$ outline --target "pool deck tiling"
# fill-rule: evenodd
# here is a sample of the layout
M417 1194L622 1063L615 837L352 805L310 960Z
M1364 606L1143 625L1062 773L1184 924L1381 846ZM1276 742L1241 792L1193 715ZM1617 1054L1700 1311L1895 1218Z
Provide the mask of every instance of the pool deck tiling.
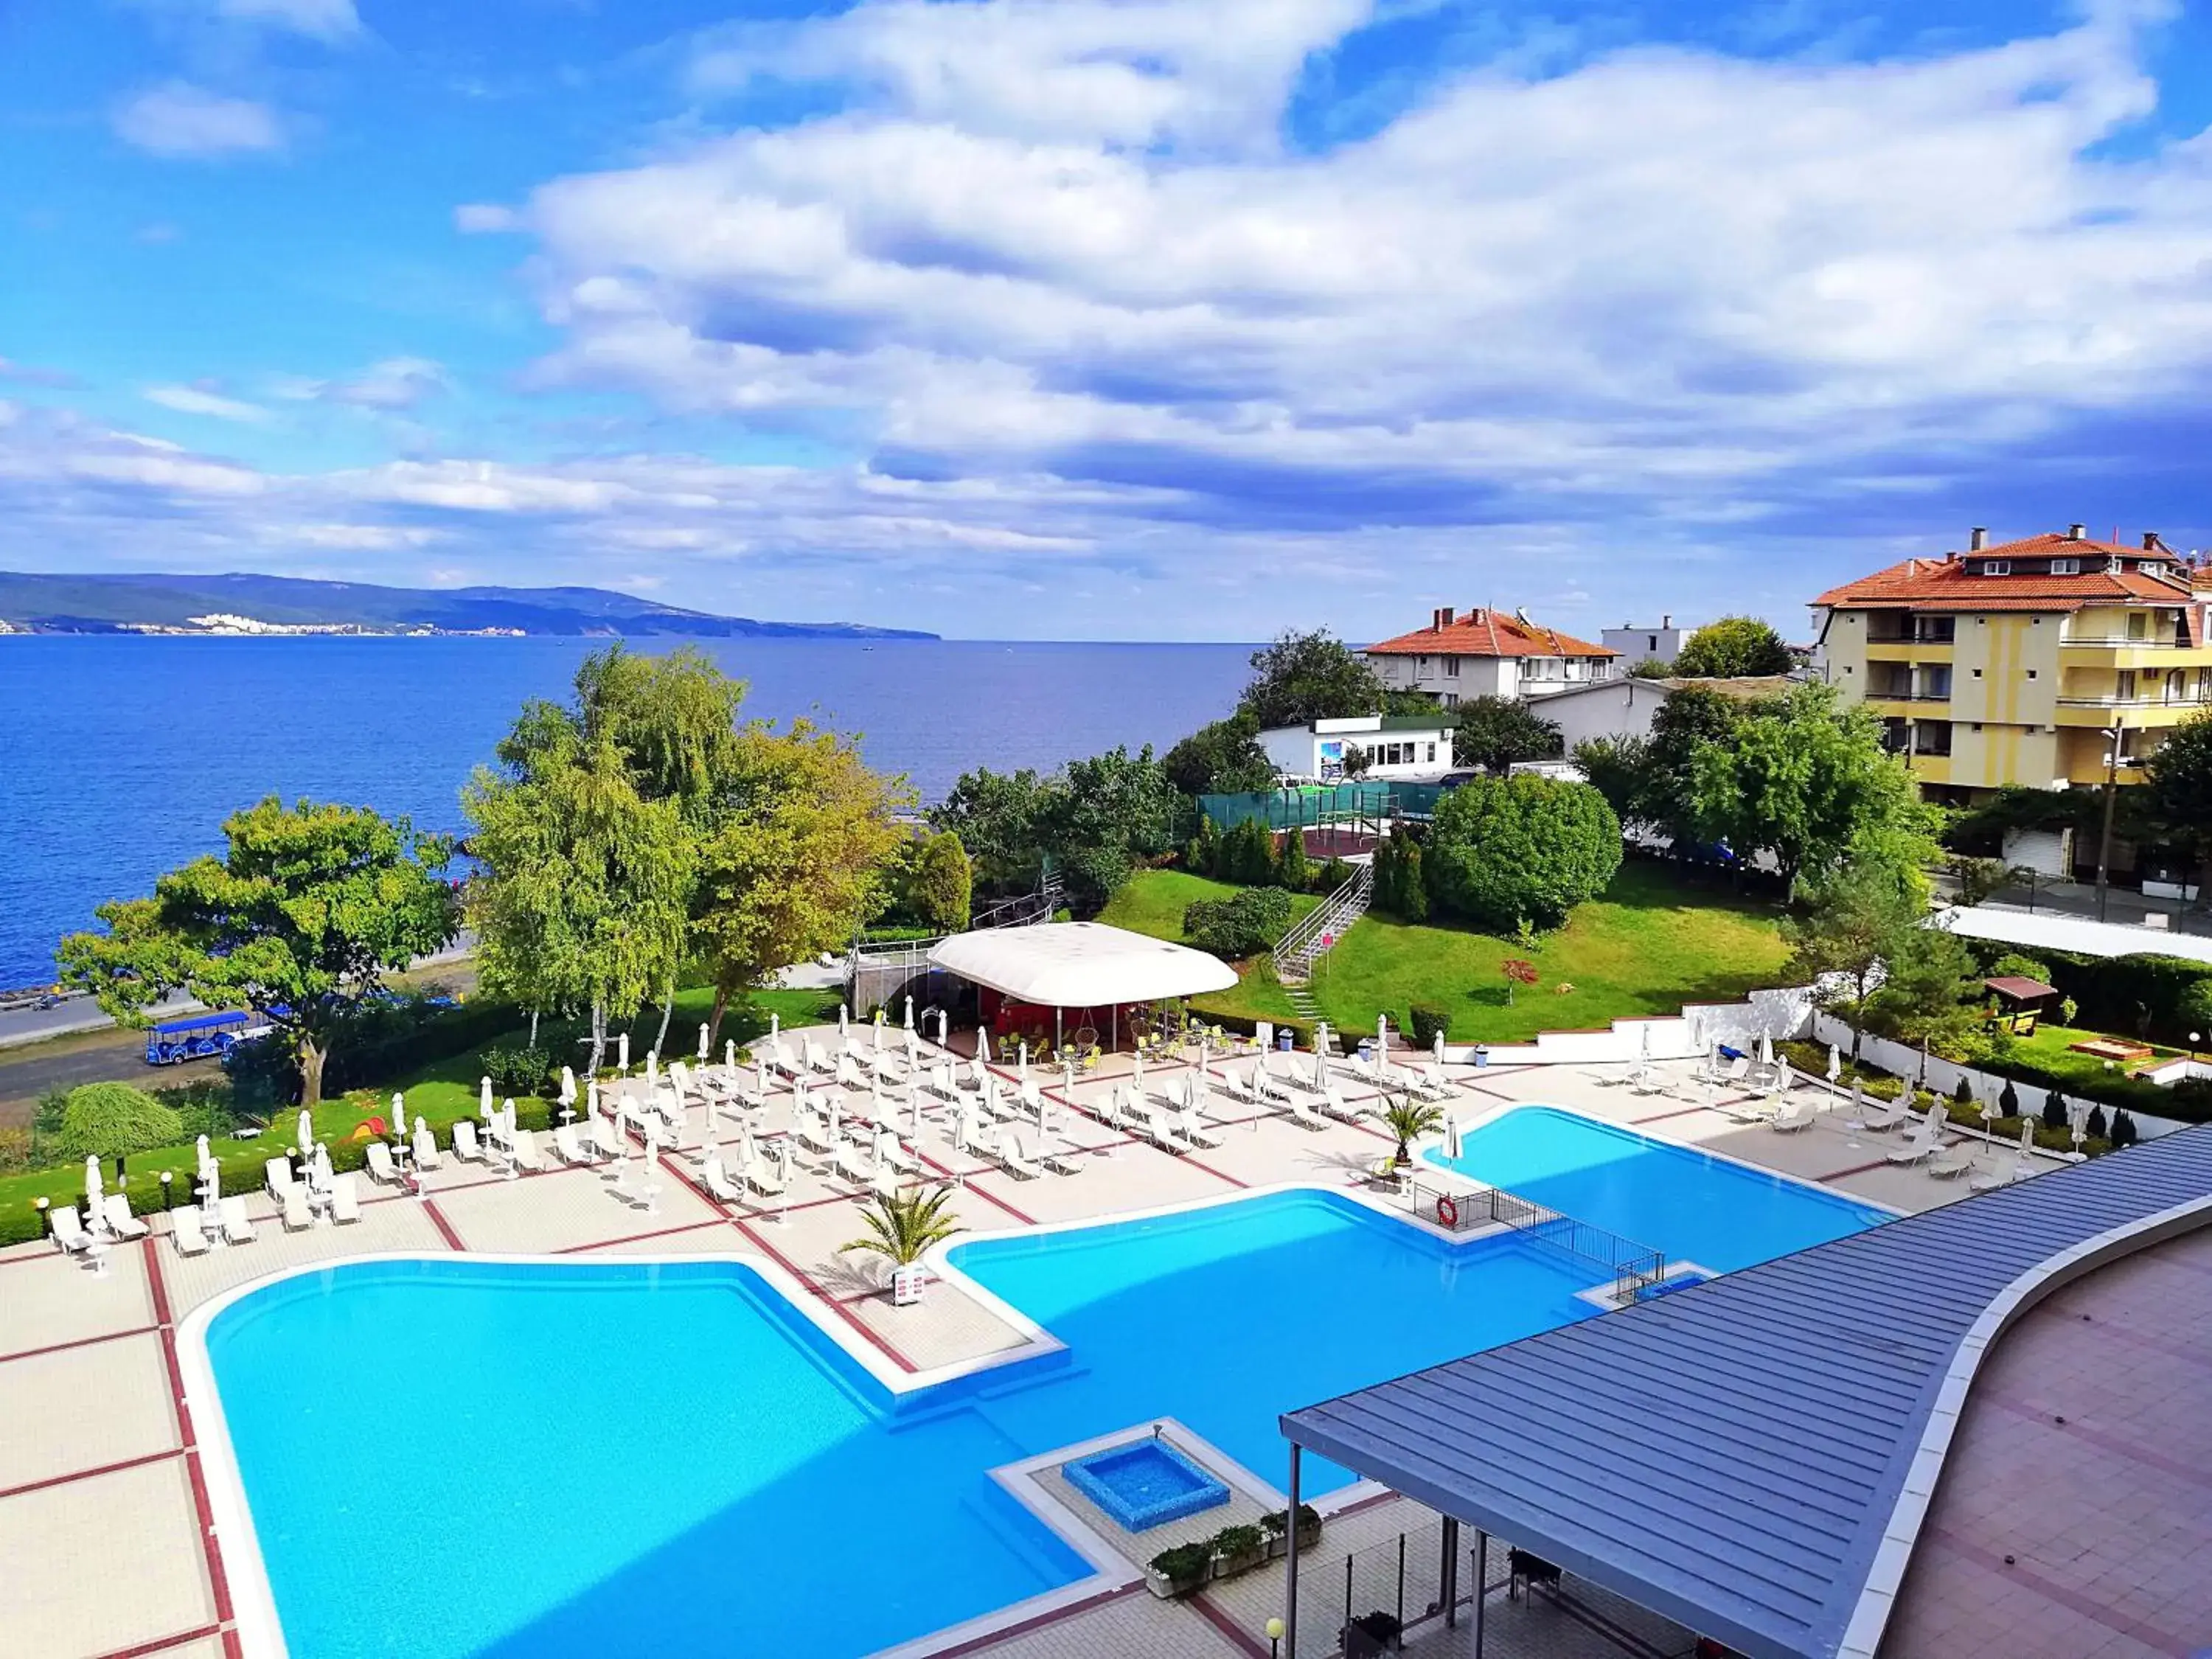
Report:
M735 1121L693 1110L684 1150L665 1152L652 1208L594 1169L548 1168L514 1180L447 1154L421 1200L368 1185L359 1223L286 1232L264 1195L249 1196L255 1242L179 1257L161 1219L145 1244L115 1249L100 1277L40 1243L0 1250L0 1580L11 1587L0 1613L0 1649L57 1659L163 1655L166 1659L239 1659L243 1649L174 1352L176 1325L212 1297L285 1268L376 1253L678 1256L725 1253L776 1261L818 1302L820 1315L901 1376L989 1362L1021 1348L1030 1337L951 1282L933 1285L921 1306L893 1307L880 1268L838 1252L857 1232L861 1194L800 1158L786 1202L722 1206L697 1181L702 1133L733 1144ZM1057 1111L1073 1173L1018 1181L981 1157L952 1151L943 1111L926 1122L920 1149L932 1178L957 1178L951 1206L971 1235L1094 1219L1295 1182L1348 1188L1390 1149L1372 1124L1311 1129L1216 1097L1218 1147L1176 1158L1091 1116L1128 1064L1120 1059L1064 1096L1056 1075L1036 1074ZM1788 1174L1897 1210L1919 1210L1965 1194L1968 1187L1883 1163L1891 1138L1844 1133L1838 1114L1794 1136L1736 1123L1693 1102L1686 1066L1661 1068L1683 1097L1634 1093L1623 1085L1624 1067L1453 1068L1462 1121L1520 1102L1553 1104ZM950 1649L1022 1659L1135 1651L1170 1659L1265 1654L1264 1621L1280 1608L1279 1566L1213 1587L1192 1603L1162 1604L1140 1589L1094 1596L996 1638L967 1635ZM1380 1537L1419 1522L1422 1512L1395 1498L1331 1522L1328 1547L1339 1553L1365 1528ZM1597 1650L1519 1643L1492 1617L1493 1650L1505 1658ZM1200 1531L1217 1530L1227 1510L1195 1518ZM1167 1083L1186 1068L1166 1065L1146 1073ZM789 1120L774 1103L764 1121L775 1131ZM623 1186L637 1185L641 1160L633 1155Z

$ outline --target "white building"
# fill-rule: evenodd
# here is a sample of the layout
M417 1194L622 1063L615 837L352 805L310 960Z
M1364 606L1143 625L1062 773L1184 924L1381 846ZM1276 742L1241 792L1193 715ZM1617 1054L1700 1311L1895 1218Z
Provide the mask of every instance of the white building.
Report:
M1625 622L1620 628L1602 629L1601 641L1607 648L1615 652L1630 668L1654 659L1670 667L1692 629L1676 628L1670 614L1664 614L1656 628Z
M1304 726L1268 729L1259 733L1259 743L1280 775L1334 781L1344 777L1346 750L1355 749L1370 758L1364 777L1380 779L1433 778L1453 768L1452 724L1446 717L1369 715L1319 720Z
M1461 616L1449 606L1434 611L1429 627L1368 646L1363 654L1389 689L1420 692L1448 708L1479 696L1539 699L1591 681L1612 678L1620 672L1620 653L1533 623L1523 611L1509 614L1480 607Z
M1792 683L1784 676L1729 678L1644 678L1625 676L1616 679L1571 687L1545 702L1540 716L1559 727L1564 745L1570 756L1577 743L1597 738L1649 737L1656 711L1670 696L1685 689L1710 690L1741 701L1752 702L1782 694Z

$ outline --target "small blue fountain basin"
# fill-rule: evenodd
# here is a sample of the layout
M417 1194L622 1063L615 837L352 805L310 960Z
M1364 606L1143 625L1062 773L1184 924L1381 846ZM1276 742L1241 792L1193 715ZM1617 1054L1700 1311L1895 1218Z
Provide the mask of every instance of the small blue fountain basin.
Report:
M1063 1473L1071 1484L1127 1531L1139 1532L1229 1503L1230 1488L1165 1442L1156 1437L1110 1449L1063 1465Z

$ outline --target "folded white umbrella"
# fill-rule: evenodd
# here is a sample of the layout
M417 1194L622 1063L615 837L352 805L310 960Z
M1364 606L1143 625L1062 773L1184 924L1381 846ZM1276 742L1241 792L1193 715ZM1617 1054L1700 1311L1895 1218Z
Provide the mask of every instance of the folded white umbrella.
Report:
M726 1040L724 1048L724 1065L726 1069L734 1076L737 1068L736 1045L733 1040Z
M879 1007L876 1010L872 1021L872 1040L874 1051L879 1054L883 1051L885 1024L883 1010Z
M1437 1064L1440 1066L1444 1062L1445 1038L1444 1034L1441 1030L1435 1033L1432 1041L1432 1056Z
M908 1139L918 1143L921 1132L922 1097L921 1089L910 1079L908 1085Z
M99 1157L95 1154L88 1154L85 1163L85 1194L88 1208L98 1224L104 1189Z
M709 1058L711 1039L708 1023L703 1021L699 1027L696 1056L701 1065L705 1065Z
M311 1112L304 1108L299 1114L296 1126L298 1147L303 1156L310 1155L315 1145Z
M211 1161L203 1169L200 1194L204 1226L207 1224L221 1197L219 1164ZM208 1230L213 1231L212 1225Z
M493 1083L488 1075L480 1076L479 1106L480 1115L489 1118L495 1110Z
M406 1133L406 1117L403 1094L396 1091L391 1098L392 1133L404 1142Z
M1028 1046L1025 1039L1018 1045L1017 1065L1017 1081L1025 1085L1029 1080L1028 1066Z
M311 1184L319 1190L329 1191L334 1182L334 1172L327 1145L319 1143L316 1147L312 1166Z
M1462 1157L1462 1145L1459 1123L1456 1118L1447 1118L1444 1138L1444 1150L1447 1158L1455 1161Z
M838 1006L837 1016L837 1028L839 1036L842 1040L848 1035L848 1012L847 1006L842 1000Z
M573 1108L578 1097L578 1087L572 1066L563 1066L562 1072L562 1080L558 1097L559 1103L564 1107Z
M597 1078L588 1079L586 1086L586 1116L596 1119L599 1112L599 1089Z
M1139 1050L1134 1058L1133 1080L1133 1085L1137 1097L1141 1101L1144 1094L1144 1054Z
M197 1137L196 1150L196 1173L204 1179L207 1169L212 1162L209 1136L204 1133Z
M771 1027L769 1034L769 1042L772 1048L780 1048L780 1013L771 1012Z
M658 1049L648 1051L646 1057L646 1078L648 1100L652 1098L659 1092L659 1073L658 1061Z
M1839 1079L1842 1066L1839 1053L1837 1045L1831 1043L1828 1047L1828 1062L1826 1075L1828 1081L1832 1084Z
M1388 1054L1389 1022L1387 1014L1377 1016L1376 1060L1378 1071L1387 1065Z
M908 994L903 999L903 1029L910 1034L914 1030L914 1006L912 995Z
M629 1065L629 1034L626 1030L618 1034L617 1048L618 1070L626 1073Z
M1762 1068L1771 1067L1774 1062L1771 1039L1769 1034L1762 1029L1759 1036L1759 1063Z

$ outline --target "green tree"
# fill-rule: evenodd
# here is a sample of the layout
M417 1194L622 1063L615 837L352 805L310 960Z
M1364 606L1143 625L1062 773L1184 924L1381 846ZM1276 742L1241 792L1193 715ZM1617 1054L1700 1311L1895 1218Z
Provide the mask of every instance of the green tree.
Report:
M1919 865L1935 853L1933 811L1924 806L1902 761L1883 750L1878 720L1863 706L1843 707L1830 686L1810 684L1753 709L1737 726L1729 742L1701 741L1691 755L1690 804L1699 839L1727 842L1741 859L1763 852L1772 856L1786 882L1820 881L1849 858L1882 863L1917 881Z
M1644 659L1632 665L1627 672L1629 678L1657 679L1670 678L1675 672L1672 664L1655 655Z
M1282 836L1277 853L1273 878L1275 886L1291 893L1304 893L1312 885L1312 865L1305 852L1302 830L1293 828Z
M2145 764L2146 791L2150 809L2168 837L2196 855L2201 872L2212 864L2212 710L2196 714L2172 730Z
M1315 720L1374 714L1384 708L1387 695L1378 677L1363 659L1323 629L1307 633L1286 632L1250 656L1255 674L1239 699L1238 712L1252 720L1256 730L1306 725Z
M1868 1022L1878 1032L1955 1061L1969 1062L1986 1053L1982 986L1974 957L1965 942L1945 929L1919 926L1899 939L1886 959L1886 978L1869 1000Z
M106 902L96 912L107 931L68 935L58 951L64 981L93 992L103 1010L125 1025L145 1025L149 1006L167 994L179 992L216 1008L249 1007L276 1028L297 1054L307 1104L318 1103L331 1035L362 1001L382 992L385 975L449 944L458 929L459 905L442 875L452 853L447 838L416 836L407 819L388 820L367 809L300 801L289 808L273 796L225 821L226 854L202 858L157 878L153 897Z
M693 887L695 842L675 799L647 799L639 791L622 751L604 731L588 735L576 712L537 702L526 708L500 751L500 769L479 768L463 793L464 809L472 825L469 846L481 869L469 889L470 915L478 931L480 969L492 986L526 994L533 1007L588 1007L591 1021L591 1070L602 1061L611 1018L624 1022L673 977L682 957Z
M781 733L758 723L738 732L716 790L711 830L696 851L696 891L689 933L690 952L707 969L714 988L709 1039L717 1039L729 1004L782 969L844 945L880 902L889 863L904 834L896 815L913 801L902 780L875 773L865 764L854 739L801 720ZM937 857L964 877L966 859L956 837ZM963 926L967 912L964 893L957 908Z
M1060 785L1028 768L1006 775L980 769L960 776L943 802L928 814L933 827L957 835L971 861L975 886L985 894L1006 895L1034 890L1040 878L1046 848L1048 820L1056 810Z
M2182 990L2178 999L2179 1012L2187 1023L2185 1030L2203 1036L2212 1032L2212 975L2196 980Z
M1449 792L1439 799L1424 855L1429 891L1447 908L1491 929L1510 929L1524 919L1540 926L1558 926L1575 906L1603 892L1619 866L1622 856L1620 823L1602 795L1587 785L1524 775L1504 780L1477 778Z
M70 1089L64 1100L52 1150L61 1158L110 1157L175 1144L184 1138L183 1121L177 1111L149 1094L122 1082L96 1082Z
M1788 647L1776 631L1764 621L1747 616L1729 616L1698 629L1683 643L1673 665L1674 675L1685 678L1729 678L1772 676L1786 674L1792 665Z
M1227 718L1210 723L1178 742L1162 757L1161 765L1170 783L1188 795L1267 792L1276 787L1276 769L1257 742L1258 724L1250 713L1241 710Z
M1494 775L1505 775L1515 762L1555 758L1563 752L1560 729L1520 699L1486 695L1461 702L1456 710L1453 749L1455 764L1462 767L1479 767Z
M1089 912L1100 908L1139 864L1157 860L1175 849L1191 826L1193 807L1147 745L1133 757L1123 746L1066 764L1060 788L1052 794L1042 824L1043 843L1064 873L1072 901Z
M1242 959L1270 949L1291 924L1291 908L1287 894L1277 887L1247 887L1226 900L1199 900L1187 906L1182 925L1186 943L1231 961Z
M858 1253L879 1256L896 1267L906 1267L920 1260L933 1245L965 1231L949 1210L951 1188L940 1185L876 1195L860 1212L867 1234L839 1247L840 1253Z
M894 878L899 910L919 924L947 933L966 927L971 909L973 880L970 862L957 836L946 831L915 836L905 846Z
M1684 688L1668 695L1654 712L1650 738L1639 750L1624 750L1625 757L1641 760L1646 770L1635 814L1622 814L1625 822L1639 819L1679 844L1699 841L1693 764L1698 750L1708 744L1730 745L1753 706L1705 688Z
M1927 917L1925 904L1911 885L1881 866L1847 866L1811 892L1804 915L1785 921L1783 932L1791 951L1786 972L1791 981L1811 984L1815 1005L1844 1018L1853 1029L1852 1058L1856 1059L1873 997L1881 986L1887 963L1899 954Z
M1628 734L1588 738L1576 744L1571 757L1587 782L1603 795L1626 828L1654 823L1662 814L1650 804L1655 763L1650 741L1641 736Z

